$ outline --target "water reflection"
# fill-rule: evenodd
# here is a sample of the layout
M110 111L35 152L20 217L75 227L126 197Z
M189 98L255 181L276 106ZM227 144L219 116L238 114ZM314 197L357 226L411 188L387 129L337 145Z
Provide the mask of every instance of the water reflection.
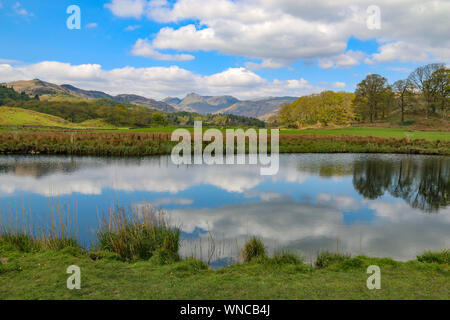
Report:
M176 223L182 225L184 238L183 255L210 256L207 240L212 234L216 240L216 264L236 256L243 242L251 235L262 237L271 251L283 248L301 252L308 257L326 249L380 256L390 256L401 260L410 259L427 249L439 249L450 246L449 176L450 158L435 156L381 155L359 155L355 154L327 155L299 155L282 155L280 159L280 172L274 177L261 177L257 166L174 166L168 157L160 157L137 159L109 159L82 157L29 157L7 156L0 157L0 211L7 212L9 205L20 197L35 215L45 211L49 199L77 202L80 231L95 228L98 212L109 208L112 198L120 199L121 205L130 206L148 203L165 208Z
M382 159L377 159L361 161L356 161L353 170L353 183L356 190L367 199L373 200L382 196L387 192L393 196L404 199L412 208L417 208L427 212L436 212L450 204L450 171L449 159L444 157L430 158L425 158L418 161L416 158L408 157L395 162Z

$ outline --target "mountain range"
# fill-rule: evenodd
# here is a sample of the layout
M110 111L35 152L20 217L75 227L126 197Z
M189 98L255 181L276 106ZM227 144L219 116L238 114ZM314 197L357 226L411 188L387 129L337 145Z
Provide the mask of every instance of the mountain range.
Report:
M121 102L140 105L166 112L184 111L205 114L231 114L256 118L265 120L277 111L283 104L290 103L296 100L296 97L269 97L243 101L231 96L202 96L192 92L182 99L174 97L169 97L160 102L156 100L133 94L122 94L114 96L108 94L100 91L86 90L81 89L68 84L58 85L37 79L26 81L17 81L3 84L12 88L17 92L23 92L31 96L40 96L42 100L55 95L60 95L84 99L109 99Z

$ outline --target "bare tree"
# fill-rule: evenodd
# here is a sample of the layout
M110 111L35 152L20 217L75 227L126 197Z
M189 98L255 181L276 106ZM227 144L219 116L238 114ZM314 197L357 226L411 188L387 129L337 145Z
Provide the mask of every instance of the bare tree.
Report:
M431 80L434 72L440 69L445 68L445 65L443 64L434 63L419 67L411 73L408 79L414 86L422 95L425 101L425 107L426 117L428 118L433 111L433 100L436 94L432 85Z
M412 95L414 87L412 83L407 79L405 80L399 80L394 83L392 87L395 92L396 96L397 104L400 109L401 113L401 122L404 123L404 114L406 109L410 104L411 95Z

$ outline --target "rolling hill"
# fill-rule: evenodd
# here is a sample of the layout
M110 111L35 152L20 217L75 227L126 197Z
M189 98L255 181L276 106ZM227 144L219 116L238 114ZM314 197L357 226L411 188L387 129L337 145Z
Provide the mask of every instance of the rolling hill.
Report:
M166 103L136 95L123 95L113 96L100 91L85 90L77 88L69 84L57 85L37 79L28 81L17 81L5 84L6 86L12 88L17 92L24 92L30 96L40 96L42 100L48 99L54 96L61 96L74 97L84 99L107 99L144 106L166 112L173 112L177 110L175 108Z

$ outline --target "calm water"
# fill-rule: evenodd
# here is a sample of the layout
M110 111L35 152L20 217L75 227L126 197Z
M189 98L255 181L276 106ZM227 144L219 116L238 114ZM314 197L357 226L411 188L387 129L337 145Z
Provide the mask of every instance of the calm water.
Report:
M182 226L184 242L181 250L183 255L195 255L219 265L236 256L244 241L254 235L261 237L271 251L282 250L301 252L306 259L312 259L321 249L376 256L387 256L401 260L413 259L418 254L428 249L439 250L450 245L450 158L432 156L366 155L305 155L281 155L279 175L271 177L260 176L258 166L173 166L169 156L139 159L114 159L75 157L40 157L0 156L0 209L3 214L24 208L39 218L57 201L68 204L77 211L80 237L85 241L96 227L99 213L105 212L116 202L125 207L149 203L156 207L167 210L173 222Z

